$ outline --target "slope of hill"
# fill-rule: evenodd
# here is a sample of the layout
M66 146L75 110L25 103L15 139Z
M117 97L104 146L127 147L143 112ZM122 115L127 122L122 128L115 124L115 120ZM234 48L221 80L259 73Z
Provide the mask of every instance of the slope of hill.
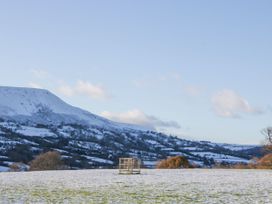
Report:
M13 162L23 161L25 164L42 151L55 150L60 152L66 164L74 168L82 168L113 167L117 166L118 158L121 157L131 156L140 158L146 167L153 167L158 160L166 158L167 156L182 155L186 156L191 162L201 166L205 165L208 166L216 163L237 163L242 162L246 163L254 156L260 153L259 147L255 146L220 144L203 141L191 141L155 132L138 126L113 122L78 108L69 105L48 91L39 89L22 88L0 87L0 170L5 168Z
M119 129L128 129L132 128L135 129L146 130L144 128L133 125L117 123L108 120L99 116L90 113L81 109L69 105L53 94L46 90L30 88L0 87L0 117L4 119L9 119L23 123L27 122L31 122L45 124L51 124L70 123L90 125L102 127L112 129L112 128Z

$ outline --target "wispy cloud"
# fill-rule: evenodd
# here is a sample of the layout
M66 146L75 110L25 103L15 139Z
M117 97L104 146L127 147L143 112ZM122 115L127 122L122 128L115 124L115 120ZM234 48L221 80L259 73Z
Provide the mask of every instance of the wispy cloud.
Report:
M74 95L75 93L74 89L68 85L62 85L58 87L57 90L57 91L65 96L68 96L69 97Z
M148 115L143 112L143 111L136 109L121 113L115 113L107 111L102 112L101 115L102 116L114 121L125 123L140 125L148 128L156 130L162 128L174 128L178 129L181 128L179 124L177 122L173 121L164 121L154 116Z
M81 94L83 94L87 95L92 98L97 99L106 99L110 98L110 96L106 90L105 88L100 85L95 85L89 82L85 81L78 81L78 82L75 88L75 91Z
M76 86L71 86L64 84L58 87L58 92L66 96L72 96L78 94L84 95L89 97L93 99L108 99L111 97L110 95L104 87L100 85L96 85L86 81L79 80L75 85Z
M29 81L28 86L32 88L42 89L43 87L39 84L34 82L30 82Z
M211 101L213 105L213 109L217 115L222 117L237 118L241 117L241 113L259 114L263 112L261 110L251 106L248 101L232 90L225 89L220 91L213 95Z

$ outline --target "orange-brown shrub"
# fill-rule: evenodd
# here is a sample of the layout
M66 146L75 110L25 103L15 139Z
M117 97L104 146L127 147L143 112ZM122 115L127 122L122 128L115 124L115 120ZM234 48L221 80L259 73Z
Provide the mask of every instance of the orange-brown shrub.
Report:
M230 168L239 169L272 169L272 154L268 154L259 159L254 158L251 163L247 164L238 164L231 166L230 167Z
M159 161L156 166L156 168L161 169L170 169L185 168L189 168L190 166L189 162L186 157L180 156L177 156L173 157L169 157L168 159Z
M52 170L58 170L63 169L63 163L61 159L61 155L58 152L54 151L50 151L45 153L44 153L37 156L34 160L30 162L30 171L35 171Z
M250 169L255 167L250 164L247 164L239 163L237 164L236 164L230 167L230 168L237 169Z
M259 169L272 169L272 154L268 154L266 155L257 161L257 163L256 167Z

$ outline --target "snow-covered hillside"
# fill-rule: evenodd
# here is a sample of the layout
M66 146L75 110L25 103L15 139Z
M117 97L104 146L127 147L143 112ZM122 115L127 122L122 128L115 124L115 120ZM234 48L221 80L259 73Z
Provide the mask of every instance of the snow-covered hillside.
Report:
M110 128L123 129L128 129L132 128L135 129L146 130L146 128L141 127L134 125L124 124L113 122L99 116L90 113L81 109L72 106L66 103L59 98L55 95L46 90L41 89L29 88L5 87L0 87L0 117L5 118L11 118L20 122L31 121L49 124L72 123L81 124L85 124L102 127L106 129Z
M22 161L26 163L36 155L43 151L54 150L59 151L67 165L73 168L85 168L112 167L116 166L119 157L137 157L141 159L146 167L153 167L159 159L163 159L169 156L181 155L185 156L193 163L201 166L205 165L208 166L217 163L229 163L248 162L251 158L259 153L259 147L253 146L248 146L221 144L204 141L190 141L156 132L134 125L116 123L75 107L69 105L53 94L48 91L39 89L21 88L0 87L0 170L7 170L9 163Z

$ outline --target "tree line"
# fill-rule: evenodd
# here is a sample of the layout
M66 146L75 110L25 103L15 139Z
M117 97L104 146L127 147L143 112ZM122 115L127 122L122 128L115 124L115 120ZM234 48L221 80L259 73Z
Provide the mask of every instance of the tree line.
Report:
M50 151L40 154L33 159L31 152L24 146L19 145L17 151L10 151L9 153L11 157L16 158L19 162L12 163L10 166L11 171L21 171L28 170L33 171L54 170L58 170L69 169L69 166L65 165L63 161L59 152L55 151ZM265 141L263 145L264 156L260 158L253 158L249 164L245 164L225 165L223 164L215 165L215 168L224 168L247 169L272 169L272 127L267 127L260 132L265 136ZM169 157L166 159L157 162L156 168L163 169L193 168L194 166L190 164L187 158L183 156L176 156L172 157ZM24 164L28 161L29 166Z

